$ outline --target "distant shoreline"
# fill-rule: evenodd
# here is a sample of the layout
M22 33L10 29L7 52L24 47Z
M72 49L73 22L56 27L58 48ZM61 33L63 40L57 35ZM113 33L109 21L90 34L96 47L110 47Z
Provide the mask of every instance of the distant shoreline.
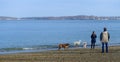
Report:
M78 15L74 16L60 16L56 17L52 16L48 17L20 17L22 18L12 17L0 16L0 20L120 20L120 16L96 16L90 15L92 16L84 15Z

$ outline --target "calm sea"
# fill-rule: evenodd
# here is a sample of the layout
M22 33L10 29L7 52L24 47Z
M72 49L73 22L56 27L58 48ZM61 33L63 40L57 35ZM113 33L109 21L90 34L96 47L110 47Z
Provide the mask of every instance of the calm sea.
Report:
M110 40L109 45L120 45L120 21L110 20L103 21L99 20L18 20L20 21L12 20L8 21L2 20L0 22L0 54L15 52L24 52L37 51L35 50L39 51L53 49L57 49L57 45L60 43L70 43L72 48L73 44L73 42L79 40L81 40L83 42L87 42L89 47L90 43L90 36L93 30L94 31L95 31L97 35L97 41L96 45L100 46L101 44L99 40L99 36L102 31L103 31L103 27L107 27L108 30L111 36ZM82 48L82 43L81 46Z

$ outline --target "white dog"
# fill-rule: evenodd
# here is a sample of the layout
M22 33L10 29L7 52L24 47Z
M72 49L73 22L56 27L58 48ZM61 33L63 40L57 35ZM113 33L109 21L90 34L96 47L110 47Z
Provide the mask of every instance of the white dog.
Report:
M75 47L79 47L81 42L81 40L77 41L75 41L74 44Z
M87 48L87 42L83 42L83 48Z

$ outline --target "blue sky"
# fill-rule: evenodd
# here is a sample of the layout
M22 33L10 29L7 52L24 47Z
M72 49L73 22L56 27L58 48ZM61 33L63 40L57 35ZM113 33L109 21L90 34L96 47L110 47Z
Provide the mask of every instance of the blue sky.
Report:
M0 16L5 16L20 17L34 17L49 16L67 16L82 15L89 15L104 16L120 16L120 0L0 0Z

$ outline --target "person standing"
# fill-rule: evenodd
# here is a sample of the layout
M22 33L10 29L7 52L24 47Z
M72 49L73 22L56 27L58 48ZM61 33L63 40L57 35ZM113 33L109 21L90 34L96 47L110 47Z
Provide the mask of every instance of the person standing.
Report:
M97 36L94 30L91 35L91 49L94 49L95 47L96 40Z
M106 53L108 53L108 42L110 38L110 36L109 32L108 32L106 27L104 27L104 31L102 32L101 32L100 36L100 40L102 43L102 53L104 53L104 44L106 47Z

